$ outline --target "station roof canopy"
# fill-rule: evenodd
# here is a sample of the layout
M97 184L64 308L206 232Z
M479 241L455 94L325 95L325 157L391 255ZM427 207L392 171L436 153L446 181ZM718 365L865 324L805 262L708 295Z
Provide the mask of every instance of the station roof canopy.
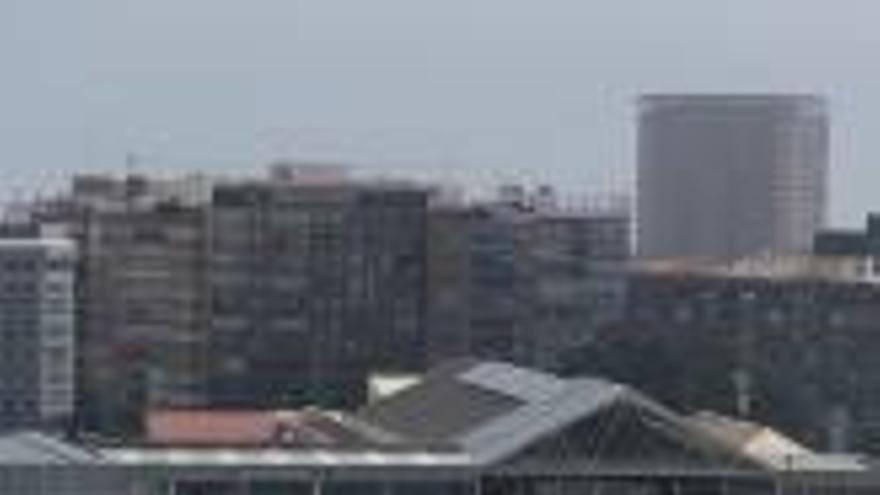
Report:
M780 470L780 460L770 456L784 446L785 469L827 471L863 469L862 464L832 462L766 429L720 417L680 415L630 387L597 378L564 378L507 364L467 359L443 365L426 374L419 383L350 414L307 409L297 412L236 413L176 412L154 417L152 441L88 450L39 437L23 436L0 437L0 462L90 461L124 466L166 468L252 466L282 469L379 469L458 470L463 473L490 470L544 473L547 469L586 472L697 472L766 473Z

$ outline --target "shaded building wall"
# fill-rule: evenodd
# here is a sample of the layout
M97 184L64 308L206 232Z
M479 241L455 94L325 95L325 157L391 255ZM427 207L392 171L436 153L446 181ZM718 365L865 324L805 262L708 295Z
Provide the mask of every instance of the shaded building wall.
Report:
M276 186L262 184L219 187L215 192L211 225L212 322L210 395L217 404L234 405L288 406L314 402L335 406L360 402L366 391L366 375L372 371L415 371L424 367L425 271L425 193L419 190L343 185L319 186Z
M429 354L433 362L463 356L506 360L547 369L556 368L561 354L589 339L596 324L614 314L622 296L618 268L629 256L629 217L624 214L568 213L546 214L501 204L487 204L437 209L430 212L429 228Z
M566 366L572 371L600 374L634 385L665 401L687 409L709 409L748 416L780 429L815 447L873 452L880 451L880 401L880 358L880 287L869 284L751 278L738 279L684 275L641 275L630 275L625 313L621 320L603 328L596 341L570 356Z
M556 214L540 215L519 226L522 254L523 303L529 310L518 324L518 341L523 362L544 369L558 369L559 359L567 352L591 340L595 329L604 322L617 318L623 299L623 284L618 271L629 257L629 216L617 213L585 213L581 214Z
M429 320L430 336L429 355L434 365L456 357L469 356L490 359L518 361L526 345L519 340L518 328L529 310L525 274L527 269L523 255L523 237L517 225L515 216L490 206L460 206L434 209L429 214L429 241L428 245L429 267Z
M427 217L427 329L427 348L426 357L430 366L435 366L449 359L475 354L472 336L466 329L470 327L472 306L469 292L470 278L470 234L473 213L470 209L454 207L432 207Z
M83 352L80 369L82 386L81 404L82 427L123 432L139 427L141 411L148 405L198 407L206 404L201 375L205 341L205 306L203 250L204 240L204 209L170 206L126 211L86 212L80 220L80 243L83 253L80 269L79 298L81 302L79 321Z
M313 402L334 405L358 403L366 393L366 376L373 371L412 371L424 368L425 310L425 192L408 186L350 183L312 185L256 180L213 186L208 196L171 182L153 183L149 178L129 177L121 180L99 177L76 181L71 195L36 215L37 224L61 225L78 241L82 254L77 269L77 325L83 344L77 372L82 391L78 398L79 429L126 435L139 429L144 407L281 407Z
M821 231L814 237L813 253L819 256L850 256L874 258L875 261L880 260L880 213L870 213L867 218L865 228L861 230L826 229Z

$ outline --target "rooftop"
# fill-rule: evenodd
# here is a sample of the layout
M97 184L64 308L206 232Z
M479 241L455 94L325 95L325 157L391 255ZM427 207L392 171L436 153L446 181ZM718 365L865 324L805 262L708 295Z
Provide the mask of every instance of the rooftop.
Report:
M838 257L803 255L779 255L750 257L730 262L707 258L676 258L635 260L629 263L626 271L636 274L659 275L681 275L715 277L735 279L752 279L757 278L787 281L811 280L844 283L880 283L880 275L877 271L873 260L867 257Z
M687 104L758 105L765 106L769 104L774 105L798 105L825 106L827 101L822 95L805 93L708 93L652 93L644 94L639 97L640 104L646 105Z
M43 434L32 432L19 432L0 436L0 466L7 465L58 465L92 463L96 458L93 452Z
M856 456L820 456L766 427L716 415L683 416L627 386L596 378L566 379L504 363L467 360L453 362L431 371L422 382L352 414L307 409L298 411L158 411L152 414L144 443L86 448L30 433L0 437L0 465L43 465L81 462L123 467L178 469L245 466L300 471L354 468L356 474L362 469L429 470L466 476L478 469L556 469L561 465L591 473L650 469L654 472L768 473L794 469L804 472L841 472L868 469Z
M16 249L27 248L29 249L38 248L68 250L74 250L76 245L74 241L66 238L51 238L35 237L33 238L0 238L0 249Z
M149 446L230 447L251 447L282 446L286 448L360 448L369 447L382 448L404 443L400 437L370 425L351 415L343 413L308 408L301 410L277 410L271 411L249 410L162 410L152 411L147 414L144 443Z

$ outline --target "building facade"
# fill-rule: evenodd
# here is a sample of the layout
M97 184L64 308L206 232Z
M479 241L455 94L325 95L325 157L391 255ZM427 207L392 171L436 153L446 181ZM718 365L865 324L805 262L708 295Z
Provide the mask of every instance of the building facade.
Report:
M574 371L600 373L632 383L671 402L690 409L710 409L746 417L777 426L816 447L839 451L880 452L880 362L880 286L875 275L864 272L861 261L803 259L735 266L639 266L627 275L627 297L623 319L604 328L595 342L572 363Z
M689 256L735 258L765 253L805 253L810 251L814 234L824 224L827 207L827 181L829 154L829 128L826 104L820 97L806 95L645 95L639 101L638 160L638 254L647 257L674 257Z
M277 408L311 402L328 405L353 404L365 399L367 374L380 371L402 372L423 370L424 364L426 266L425 261L427 191L407 185L352 183L309 184L266 182L222 185L215 188L211 211L209 253L210 266L211 332L209 395L219 404L237 406L258 404Z
M521 251L518 246L514 222L507 215L484 208L473 208L465 206L445 206L431 209L429 220L428 266L429 270L428 301L429 333L428 355L431 362L440 363L452 357L475 356L518 361L517 337L518 327L526 311L520 263Z
M65 428L71 418L74 408L74 366L75 352L74 315L75 307L74 292L75 248L72 242L64 239L34 238L0 238L0 429L39 428Z
M429 220L429 358L436 363L453 357L470 356L506 360L546 369L554 369L561 354L591 337L591 330L605 319L613 318L622 287L617 271L630 255L630 218L625 208L586 209L553 205L546 190L540 196L541 201L508 191L496 200L432 208Z
M625 207L581 208L559 205L549 187L528 194L511 187L498 200L429 208L429 189L406 183L352 179L336 173L285 173L277 169L272 176L229 179L129 177L88 176L76 179L70 196L37 211L38 223L61 228L79 242L77 322L81 336L79 428L126 436L140 428L146 408L182 407L287 408L310 404L352 406L365 402L369 375L420 373L431 363L466 355L505 360L555 370L561 354L592 338L592 330L615 315L623 288L618 270L630 255L630 217Z
M80 322L83 338L81 417L87 427L100 427L122 432L137 427L143 404L190 406L208 405L203 383L207 344L207 294L204 289L206 273L204 256L205 212L203 208L164 204L154 207L115 211L88 211L80 224L83 253L80 268L82 276L79 286L81 303Z
M205 405L203 366L206 346L207 295L204 289L206 273L204 255L210 182L199 175L166 177L127 174L120 177L109 175L83 175L74 177L69 190L62 196L30 205L29 216L38 229L60 232L76 241L78 252L76 294L77 306L76 321L79 350L76 373L78 387L76 415L76 429L123 435L138 428L144 404L190 406Z
M407 184L352 180L328 173L286 174L276 169L269 178L221 179L89 176L75 179L70 195L35 212L38 224L59 226L79 242L78 322L83 351L78 372L81 389L78 422L81 429L126 435L141 428L142 415L147 407L284 407L308 404L343 405L356 403L366 398L368 375L372 372L414 372L424 368L425 310L425 233L427 190Z

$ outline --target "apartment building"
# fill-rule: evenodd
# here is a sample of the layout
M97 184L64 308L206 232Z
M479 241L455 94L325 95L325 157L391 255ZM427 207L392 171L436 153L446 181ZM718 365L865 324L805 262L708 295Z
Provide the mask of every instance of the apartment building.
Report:
M496 200L453 205L445 204L431 209L429 221L429 357L434 363L458 356L504 359L527 365L553 369L564 352L591 338L592 329L602 321L614 317L621 293L619 269L630 256L630 218L626 207L581 208L559 204L547 188L529 193L522 188L507 187Z
M29 237L0 238L0 429L41 428L66 428L74 411L74 366L75 352L74 313L75 309L74 286L76 249L70 240Z

